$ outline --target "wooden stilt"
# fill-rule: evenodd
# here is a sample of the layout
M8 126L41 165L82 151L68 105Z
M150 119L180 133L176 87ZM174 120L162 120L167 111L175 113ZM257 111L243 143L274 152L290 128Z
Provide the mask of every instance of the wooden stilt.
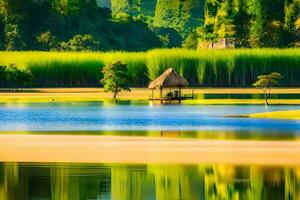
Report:
M154 98L154 89L152 89L152 102Z
M179 101L178 101L180 105L181 103L181 87L179 87Z
M163 87L161 85L160 90L160 94L161 104L163 104L163 98L162 100L163 94Z

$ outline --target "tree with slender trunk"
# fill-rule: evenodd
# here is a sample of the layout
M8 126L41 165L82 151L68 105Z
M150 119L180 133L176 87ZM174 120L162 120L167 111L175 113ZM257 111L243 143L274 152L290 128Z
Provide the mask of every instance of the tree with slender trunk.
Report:
M129 83L129 77L127 74L127 65L122 63L123 62L119 61L112 64L108 65L103 68L102 72L104 76L102 80L100 81L104 86L104 91L107 92L112 92L113 94L113 98L116 100L118 93L122 91L123 90L130 91L130 88L128 87Z
M267 105L269 105L268 100L270 98L272 87L275 87L273 86L278 85L278 81L277 80L282 78L281 74L277 72L273 72L267 75L261 75L256 78L258 79L254 84L253 82L253 86L257 88L261 88L262 89L264 93L265 103Z

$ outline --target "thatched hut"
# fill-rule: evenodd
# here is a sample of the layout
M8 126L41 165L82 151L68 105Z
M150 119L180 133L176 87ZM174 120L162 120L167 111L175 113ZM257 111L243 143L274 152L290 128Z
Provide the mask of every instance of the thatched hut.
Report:
M181 95L181 88L189 86L187 80L178 74L171 68L169 68L161 75L150 83L148 87L150 89L152 89L152 100L155 100L154 95L154 89L160 89L160 96L158 100L162 100L160 101L167 100L179 100L179 103L183 98ZM164 88L168 88L169 89L169 93L164 98L163 94L163 90ZM171 89L175 89L174 88L179 90L175 90L173 94Z

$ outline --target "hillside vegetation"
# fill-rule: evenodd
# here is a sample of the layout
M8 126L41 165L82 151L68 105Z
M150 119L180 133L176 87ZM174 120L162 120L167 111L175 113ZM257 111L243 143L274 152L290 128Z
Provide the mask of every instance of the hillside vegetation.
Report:
M80 51L84 50L95 51L117 50L136 51L144 51L155 48L164 47L173 47L198 48L199 44L217 41L222 38L234 38L238 47L287 47L300 46L299 38L300 26L300 1L296 0L174 0L37 0L0 0L0 49L9 51L22 50L65 51Z
M266 74L275 71L281 73L283 77L278 86L300 86L300 49L259 49L219 50L196 51L192 50L173 49L171 50L153 50L146 52L112 52L108 53L92 52L77 53L67 52L62 53L56 52L0 52L0 65L8 65L13 63L20 68L28 68L32 73L34 78L32 86L39 87L76 87L99 86L99 81L102 77L101 70L105 65L110 64L115 61L121 61L127 64L129 69L128 74L131 78L130 86L137 86L142 87L147 86L150 81L158 76L169 67L173 67L177 72L185 77L192 86L236 87L250 87L259 74Z

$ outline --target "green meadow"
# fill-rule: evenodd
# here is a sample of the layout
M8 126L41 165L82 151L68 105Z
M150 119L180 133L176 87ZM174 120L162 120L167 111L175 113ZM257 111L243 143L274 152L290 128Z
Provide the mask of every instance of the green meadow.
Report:
M43 52L0 52L0 65L16 64L20 68L27 68L32 72L34 79L32 85L34 87L81 87L98 86L102 76L101 69L106 65L116 61L122 61L128 65L128 73L131 78L131 86L140 87L145 87L151 80L158 76L167 68L172 67L180 74L184 76L192 86L217 87L250 87L258 75L275 71L281 73L284 77L280 82L280 86L296 87L300 85L300 49L253 49L219 50L203 50L199 51L179 49L157 49L144 52Z

